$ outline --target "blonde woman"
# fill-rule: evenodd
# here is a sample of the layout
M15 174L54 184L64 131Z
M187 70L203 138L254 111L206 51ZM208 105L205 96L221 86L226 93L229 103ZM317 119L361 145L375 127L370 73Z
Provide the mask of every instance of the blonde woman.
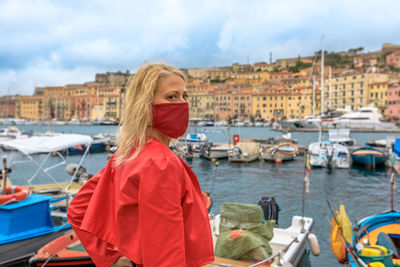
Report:
M184 75L176 68L163 64L146 64L139 69L128 86L125 106L117 141L118 150L111 158L106 167L88 181L72 201L68 210L68 219L96 266L142 266L146 267L173 266L200 266L208 264L214 260L212 240L208 215L197 178L188 165L173 153L168 146L171 138L177 138L185 133L188 123L188 106Z

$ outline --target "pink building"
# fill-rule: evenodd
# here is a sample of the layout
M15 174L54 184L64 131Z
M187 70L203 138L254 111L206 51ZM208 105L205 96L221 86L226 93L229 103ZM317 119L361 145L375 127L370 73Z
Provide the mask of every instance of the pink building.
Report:
M400 49L399 49L390 54L386 56L386 62L387 66L391 66L393 67L400 68Z
M400 118L400 83L393 83L395 84L390 84L388 88L388 118L392 120L399 120Z

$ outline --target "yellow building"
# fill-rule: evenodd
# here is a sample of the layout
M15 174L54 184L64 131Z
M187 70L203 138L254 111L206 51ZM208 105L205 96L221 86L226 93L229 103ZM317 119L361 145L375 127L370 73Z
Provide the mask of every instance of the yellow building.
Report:
M312 116L312 87L303 87L273 86L260 91L253 92L252 105L252 114L254 118L267 120L289 118L287 119L297 118L301 118L305 116ZM319 114L319 98L316 94L315 116Z
M61 97L56 97L52 98L52 105L50 113L51 112L52 113L51 117L57 119L57 120L68 121L72 118L74 112L75 104L75 100L73 96L59 96Z
M246 83L252 86L258 86L263 84L264 82L269 81L270 77L270 74L267 72L249 72L245 73L235 73L234 76L236 82L239 83Z
M331 81L331 86L329 86L329 79L325 79L324 84L324 88L325 110L329 108L334 109L343 109L349 106L353 111L361 107L366 106L375 101L375 99L371 99L371 93L368 92L371 88L373 91L373 97L375 97L375 93L382 92L381 90L385 90L380 85L380 88L375 87L375 89L369 86L372 84L384 82L388 82L388 74L384 73L375 73L353 72L347 72L334 76ZM388 94L384 94L381 99L386 99ZM386 91L387 93L387 84L386 86Z
M214 114L214 96L212 92L194 92L196 93L191 93L188 100L190 109L189 111L190 119L195 121L198 120L210 120L215 119Z
M380 111L382 115L386 116L388 115L387 110L387 106L388 86L389 81L383 81L385 82L380 82L370 83L368 86L369 102L370 104L374 104Z
M43 96L17 96L16 99L16 114L17 118L24 119L31 121L42 121L43 119Z

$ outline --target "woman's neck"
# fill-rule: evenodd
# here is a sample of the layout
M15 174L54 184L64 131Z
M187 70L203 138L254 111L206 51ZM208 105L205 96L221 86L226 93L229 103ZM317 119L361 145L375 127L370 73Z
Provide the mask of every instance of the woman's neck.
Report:
M160 142L167 146L168 148L171 138L164 134L163 134L157 130L153 128L151 128L149 135L150 136L156 139Z

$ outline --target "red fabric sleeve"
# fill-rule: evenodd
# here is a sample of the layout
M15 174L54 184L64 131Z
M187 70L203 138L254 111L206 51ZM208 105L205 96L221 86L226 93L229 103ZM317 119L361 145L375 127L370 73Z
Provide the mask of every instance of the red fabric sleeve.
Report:
M185 253L185 246L184 223L182 208L182 197L185 191L185 181L183 171L184 170L176 159L169 157L164 161L150 160L149 164L140 175L140 182L138 198L139 206L139 218L140 242L142 253L143 266L169 266L182 267L186 266Z
M74 230L96 266L103 266L108 267L116 261L122 256L115 248L113 245L96 237L96 236L85 231L80 228L89 202L98 183L103 174L105 169L111 167L108 166L87 181L85 184L73 199L68 209L68 219L71 225Z

